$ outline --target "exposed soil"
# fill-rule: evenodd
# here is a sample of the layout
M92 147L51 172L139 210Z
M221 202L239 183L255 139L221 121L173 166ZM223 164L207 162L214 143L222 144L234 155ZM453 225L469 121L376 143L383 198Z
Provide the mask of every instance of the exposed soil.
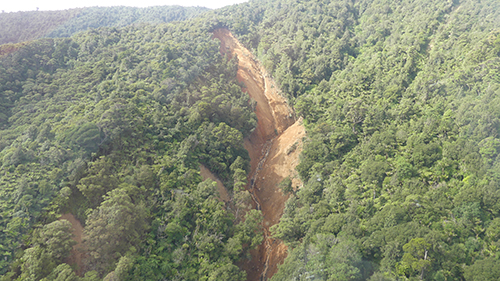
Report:
M219 29L214 31L214 37L221 41L221 53L228 53L232 56L236 55L239 59L237 77L245 86L243 90L249 94L257 103L255 112L258 119L257 127L251 135L243 142L251 158L251 171L249 175L247 188L253 196L255 207L262 210L263 215L264 241L257 249L251 251L252 259L241 261L239 265L247 274L249 281L268 280L277 270L277 266L283 262L287 254L287 248L280 240L272 238L268 228L278 223L283 211L287 198L277 186L286 177L293 177L293 185L297 187L302 186L296 175L295 167L298 163L300 153L302 149L302 140L305 136L305 130L300 119L296 120L293 110L289 105L268 73L247 49L240 44L227 29ZM70 255L65 262L76 267L75 273L81 276L84 268L83 263L82 242L83 228L80 222L71 214L63 214L60 219L65 219L71 222L73 229L74 239L77 243L73 248ZM217 182L217 188L222 201L227 202L231 199L221 181L205 167L201 164L200 169L203 179L209 178Z
M264 241L257 249L251 251L252 259L240 262L239 266L247 272L248 280L253 281L269 279L277 270L277 266L282 263L287 253L287 247L279 240L271 237L269 228L279 222L284 209L287 198L277 186L287 176L294 178L293 183L295 187L301 186L300 182L296 176L295 168L298 163L300 153L302 149L302 140L305 135L305 130L300 119L296 120L293 110L289 105L268 73L247 49L241 45L235 37L226 29L216 29L213 36L221 41L220 53L238 57L238 68L237 79L246 86L242 89L249 94L257 103L255 112L258 118L257 129L246 139L244 144L249 153L251 160L251 171L249 175L247 188L252 194L257 208L262 210L263 215Z
M83 263L83 259L84 255L81 250L82 248L82 238L84 229L81 224L73 215L68 213L69 214L64 214L59 218L60 220L64 219L69 221L72 225L73 230L72 235L73 233L73 238L77 243L71 251L70 255L64 262L72 266L76 266L75 273L79 276L83 276L83 269L84 271Z

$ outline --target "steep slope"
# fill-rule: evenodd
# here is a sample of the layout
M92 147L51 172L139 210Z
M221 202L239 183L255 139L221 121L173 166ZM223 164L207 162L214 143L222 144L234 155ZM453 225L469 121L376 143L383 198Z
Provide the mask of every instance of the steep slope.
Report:
M237 79L244 84L244 89L257 103L255 109L258 120L257 128L245 141L245 147L248 151L251 159L251 171L249 175L248 189L253 195L257 208L262 210L264 218L263 225L265 238L263 242L258 249L252 252L252 260L242 263L241 267L246 270L249 280L266 280L276 272L277 264L282 262L286 254L286 248L281 241L271 238L269 228L279 222L287 197L276 187L286 177L293 177L295 167L298 163L298 159L302 146L302 139L305 135L305 130L300 120L296 120L293 110L281 94L268 73L247 49L243 47L233 35L226 29L216 29L213 36L221 41L221 52L238 57L238 70ZM298 179L294 185L299 185Z
M89 206L97 214L85 223L105 232L113 231L113 210L140 215L146 205L155 217L146 239L134 239L130 244L141 251L129 257L125 248L100 250L110 242L94 230L95 249L106 256L95 263L110 262L109 267L98 269L102 277L119 264L121 269L131 267L129 280L245 280L235 263L247 270L249 279L300 280L500 280L500 251L500 2L496 0L415 1L371 0L341 1L296 0L255 0L205 15L205 19L163 26L141 25L123 29L103 28L61 40L43 40L21 47L19 52L0 59L0 275L12 262L11 279L27 280L34 270L36 280L62 271L43 263L59 253L44 251L46 242L27 239L36 223L44 224L57 217L44 218L47 209L53 215L67 205L78 205L75 215L84 221ZM243 221L231 214L214 192L214 185L201 182L199 164L207 166L226 183L245 181L247 155L243 142L252 159L248 190L254 195L255 206L263 211L266 239L248 263L240 260L249 244L253 244L261 213ZM250 54L225 30L216 31L223 43L221 51L239 57L240 63L220 57L220 44L211 38L213 26L227 26L242 44L253 51L290 99L308 131L297 170L304 185L287 201L275 185L293 169L302 145L296 138L301 130L285 100L267 90L277 88ZM238 78L257 102L252 109L235 78L239 67ZM280 220L272 229L273 237L281 239L289 249L269 238L269 226ZM257 110L260 125L253 131L255 122L253 109ZM287 257L275 275L275 267L287 253ZM130 230L144 231L144 224Z
M278 273L272 277L276 280L386 280L419 278L425 280L499 280L500 273L487 274L482 268L498 268L499 264L500 182L500 96L500 2L495 0L475 1L470 0L442 1L381 0L367 1L271 0L250 2L244 7L234 7L221 12L220 26L228 26L241 43L254 51L285 92L289 94L297 114L303 117L308 135L297 170L305 185L289 201L277 228L273 228L273 235L293 247Z
M255 236L260 217L239 223L219 199L213 185L202 182L199 172L200 164L210 167L224 183L233 178L232 163L244 170L250 160L243 144L244 136L249 135L257 122L247 94L243 93L236 77L237 64L220 55L219 44L212 39L209 31L192 23L180 22L173 24L131 26L121 29L103 28L62 39L40 39L21 47L17 52L0 57L0 214L0 280L54 280L66 273L78 281L66 259L71 251L71 229L56 221L65 213L71 213L85 225L83 243L87 250L84 273L100 278L113 274L119 263L132 270L115 272L121 280L224 280L244 280L244 273L234 263L246 254L248 241L260 241ZM62 231L52 231L58 225L64 227Z

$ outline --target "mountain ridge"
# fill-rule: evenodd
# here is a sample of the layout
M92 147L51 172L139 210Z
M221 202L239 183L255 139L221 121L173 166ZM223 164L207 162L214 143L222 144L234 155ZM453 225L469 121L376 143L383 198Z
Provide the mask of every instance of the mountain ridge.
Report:
M0 23L3 27L0 32L0 45L9 43L13 44L43 38L50 38L69 37L75 33L97 28L102 27L122 27L133 24L147 23L154 24L186 20L197 16L204 12L209 11L209 8L197 7L165 6L160 6L140 8L121 6L113 7L95 7L79 8L56 11L37 11L2 13L0 15Z

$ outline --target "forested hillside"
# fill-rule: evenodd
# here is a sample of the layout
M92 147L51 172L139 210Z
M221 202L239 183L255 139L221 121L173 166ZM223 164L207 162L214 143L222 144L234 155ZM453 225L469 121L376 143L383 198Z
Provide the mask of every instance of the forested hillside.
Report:
M5 44L9 43L13 44L43 37L46 34L59 25L62 24L79 13L82 9L69 9L62 11L49 11L43 12L37 11L10 13L1 12L0 17L0 44Z
M441 280L499 280L500 232L500 155L500 1L279 1L256 1L218 11L217 24L229 26L247 46L253 50L289 96L299 114L304 117L308 135L298 170L304 185L288 202L280 224L274 228L274 236L284 240L293 249L273 280L379 280L410 279Z
M251 197L245 189L250 160L242 140L253 132L256 125L255 107L236 79L237 59L221 55L211 32L217 28L228 28L251 51L274 77L308 131L297 172L303 186L293 189L289 177L278 186L290 195L279 224L271 228L272 235L288 245L288 256L271 280L500 280L500 2L496 0L411 1L375 0L256 0L204 13L186 22L124 26L130 22L108 17L109 22L123 27L107 27L79 33L64 39L42 39L17 46L18 51L0 57L0 263L1 280L208 280L246 280L245 273L237 266L262 239L260 211L250 209ZM59 216L70 211L85 224L85 276L77 276L65 261L73 244L69 224ZM225 204L218 197L213 181L202 181L198 170L201 163L219 176L230 191L231 201ZM97 10L82 18L75 17L51 36L70 36L76 26L97 24ZM151 17L166 17L170 12L161 12ZM122 12L136 14L122 7Z
M235 78L237 61L228 59L220 54L218 44L198 22L164 25L150 25L120 29L106 28L80 34L68 39L45 39L34 41L16 52L0 58L1 125L0 140L0 206L2 215L0 219L0 268L4 280L55 280L78 279L64 261L73 245L66 220L57 220L61 213L72 212L85 224L86 280L96 280L107 275L133 280L160 280L165 278L187 280L244 280L245 274L232 264L244 256L247 249L258 244L262 238L258 231L260 211L249 209L249 194L241 186L248 164L248 154L243 147L243 138L253 130L256 120L247 94L243 93ZM222 178L236 200L226 207L218 198L213 181L201 182L198 166L203 163Z
M131 24L148 23L165 23L186 20L195 17L209 9L201 7L161 6L143 8L125 7L121 7L95 7L75 9L71 9L59 11L36 11L24 12L0 13L0 45L9 43L13 44L45 37L68 37L78 32L101 27L123 27Z
M48 33L45 37L68 37L78 32L101 27L122 27L133 24L147 23L151 24L166 23L174 21L181 21L193 18L209 10L208 8L200 7L163 6L158 6L142 8L127 7L124 6L120 7L97 7L85 8L77 15Z

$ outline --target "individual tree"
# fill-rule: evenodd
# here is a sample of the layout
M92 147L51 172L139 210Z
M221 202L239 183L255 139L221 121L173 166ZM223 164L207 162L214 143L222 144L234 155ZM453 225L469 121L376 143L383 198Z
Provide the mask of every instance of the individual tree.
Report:
M424 238L412 238L408 243L403 246L404 254L401 262L399 266L400 270L405 273L409 274L411 276L414 271L420 272L420 279L423 280L425 271L431 264L429 253L431 246L430 244L426 242Z
M71 223L69 221L62 219L64 220L58 220L44 226L42 229L40 236L42 244L46 246L46 250L52 257L56 262L61 262L65 258L69 256L70 252L73 247L77 242L73 240L72 227Z
M63 263L54 268L54 270L45 278L41 280L43 281L81 281L82 279L77 276L69 265L65 263Z
M102 274L108 270L112 269L120 255L124 255L129 252L135 252L135 247L139 245L148 225L146 211L143 204L139 202L134 203L128 194L122 189L115 189L108 193L100 207L92 212L87 219L87 225L85 229L84 243L88 251L88 257L87 262L90 269L98 271Z
M36 245L30 248L25 251L22 258L22 262L20 280L24 280L31 281L39 280L50 274L51 272L56 266L55 260L53 260L50 254L46 251L40 245Z
M48 275L55 276L60 273L52 274L53 270L69 255L72 248L76 243L72 238L72 226L70 222L66 220L58 220L44 226L39 233L39 237L33 246L27 249L21 259L22 260L20 280L39 280L46 277ZM47 277L47 280L54 280Z
M93 206L97 206L103 199L103 195L112 190L118 187L119 181L116 176L115 169L113 161L110 157L105 157L103 156L88 164L87 175L79 180L77 187L83 195L87 197Z
M279 183L278 187L282 190L283 194L287 195L292 194L296 195L295 194L294 189L292 185L292 179L291 181L290 177L286 177Z
M218 265L216 269L210 272L207 281L220 281L218 280L226 281L230 281L234 280L237 281L241 281L246 280L246 272L245 272L241 270L235 265L229 261L225 261Z

